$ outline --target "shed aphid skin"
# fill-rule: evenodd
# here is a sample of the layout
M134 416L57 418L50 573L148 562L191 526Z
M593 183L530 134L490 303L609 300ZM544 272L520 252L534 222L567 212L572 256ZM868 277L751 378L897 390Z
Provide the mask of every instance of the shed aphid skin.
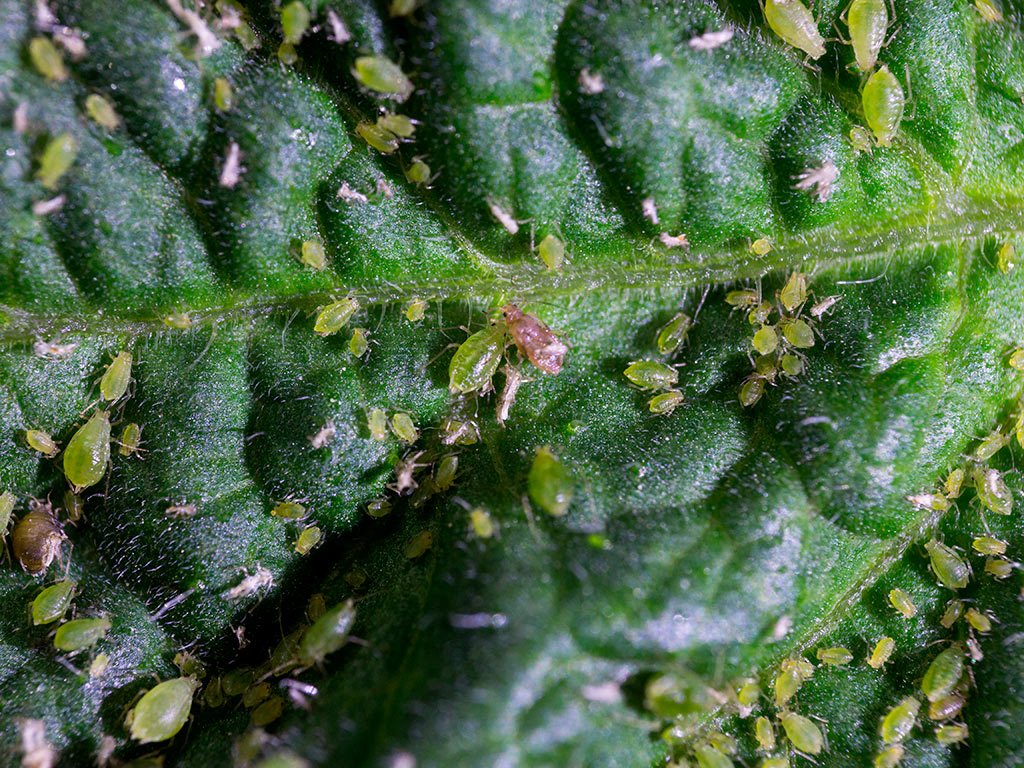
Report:
M191 327L193 323L192 319L187 312L175 312L162 316L162 322L168 327L181 330L185 330Z
M938 727L936 731L936 740L941 744L945 746L949 746L960 743L965 742L969 735L968 726L961 724L951 724Z
M682 233L676 235L672 235L667 232L661 232L658 237L659 241L667 248L684 248L689 249L690 244L686 235Z
M37 179L46 190L55 190L63 175L69 170L77 155L79 147L77 140L69 133L65 132L50 140L45 147L39 161L39 166L35 174Z
M881 147L890 147L898 131L903 118L905 103L905 97L901 84L883 63L868 79L862 90L862 106L867 123L873 134L877 145Z
M691 317L683 312L678 312L659 330L656 341L660 355L669 355L675 353L685 341L689 331L693 325Z
M920 701L913 697L906 697L885 715L880 726L880 735L886 744L901 742L908 736L916 723L920 707Z
M382 56L362 56L356 58L354 62L353 76L364 87L370 90L390 96L399 102L403 101L413 93L413 86L411 82L398 65L387 58Z
M895 641L890 637L887 636L880 639L867 660L867 664L874 669L880 669L889 661L895 648Z
M992 622L989 616L979 611L973 607L968 607L965 613L965 619L971 627L982 634L986 634L990 632L992 627Z
M424 319L426 309L428 305L428 301L421 299L412 299L405 308L405 314L407 321L415 323L420 322Z
M500 324L493 324L471 335L457 348L449 364L449 389L455 394L466 394L476 391L486 392L490 389L492 378L501 361L505 346L505 327Z
M358 300L350 297L325 306L319 312L313 330L320 335L325 337L335 333L345 326L360 307Z
M124 427L121 438L119 452L123 456L128 456L142 452L141 446L141 434L142 428L137 423L131 422Z
M19 718L15 720L18 729L22 759L20 765L24 768L53 768L57 763L59 754L47 740L45 731L46 725L43 720L26 718Z
M336 193L336 197L347 203L351 203L355 202L362 203L368 203L369 199L366 195L353 189L347 182L343 182Z
M656 415L660 415L669 416L678 407L683 404L684 400L682 393L679 390L671 389L656 395L650 399L648 405L650 412Z
M902 744L893 744L888 746L875 755L873 762L873 768L897 768L905 754L905 749Z
M29 56L33 65L38 72L49 80L57 82L64 81L70 76L60 51L49 38L38 36L32 39L29 44Z
M29 512L19 519L11 534L11 543L14 556L26 571L33 575L45 572L54 559L59 557L62 542L66 539L49 504L36 500L31 500Z
M605 88L605 84L600 73L592 73L589 69L585 68L579 72L577 79L577 84L581 93L587 95L594 95L602 93Z
M293 501L280 501L271 509L271 514L276 517L284 519L295 520L302 519L308 515L308 510L300 503Z
M1009 515L1013 508L1013 497L1003 480L1002 475L998 470L977 465L972 472L972 478L974 482L977 498L984 507L994 513L1002 515Z
M120 126L121 120L111 104L106 98L99 94L94 93L86 97L85 104L85 108L88 115L96 124L109 131L113 131Z
M165 509L165 515L168 517L181 520L193 518L197 513L198 509L197 504L182 502L168 505Z
M175 736L183 726L189 717L194 693L200 686L196 680L186 677L180 677L160 683L145 693L129 714L131 737L142 744L165 741Z
M985 21L992 24L1002 22L1004 17L1001 10L994 0L974 0L974 4L979 13Z
M470 510L470 526L473 533L477 538L484 539L489 539L493 537L497 530L497 524L486 510L478 507Z
M811 11L799 0L766 0L764 7L765 14L768 25L783 41L805 52L812 59L817 59L825 54L824 40L819 32Z
M754 734L761 750L768 753L774 751L776 747L776 736L770 720L767 717L761 716L755 720L754 727Z
M965 663L964 647L955 642L936 656L927 669L921 683L921 688L929 702L935 702L946 697L954 690L964 671Z
M230 189L234 188L238 184L245 169L241 162L243 155L237 142L231 141L227 150L218 180L219 186Z
M395 474L396 478L394 483L388 486L392 490L401 496L408 495L419 486L414 477L416 470L430 465L416 462L424 454L423 450L406 456L395 466Z
M62 618L70 606L78 583L70 580L64 580L44 588L31 603L31 613L33 625L37 626L55 621Z
M933 539L925 544L925 548L929 555L931 567L941 585L954 590L966 587L970 576L970 570L968 566L953 549Z
M110 425L108 412L97 410L89 420L73 435L64 452L63 459L63 471L76 493L97 483L103 477L110 460Z
M879 53L885 41L885 37L889 24L888 9L884 0L853 0L847 10L846 14L848 27L858 69L863 73L871 71L877 63Z
M848 649L840 647L832 648L819 648L816 653L818 660L824 664L828 665L837 666L849 664L853 659L853 655Z
M351 598L330 608L303 633L297 649L297 659L300 665L306 667L322 663L327 656L338 650L346 643L356 618L356 610L354 602Z
M408 413L400 412L394 414L390 421L390 427L393 433L401 440L409 444L415 443L419 437L419 433L411 417Z
M308 438L314 451L329 445L336 438L336 425L332 419L327 419L322 427L313 435Z
M694 754L700 768L733 768L734 764L730 758L709 744L699 744L694 747Z
M238 600L249 596L262 589L268 589L274 585L273 573L267 568L258 565L254 573L245 575L238 585L227 591L224 595L230 600Z
M64 344L54 341L37 340L33 345L33 352L37 356L52 360L56 360L65 358L71 355L80 344L76 342ZM1022 363L1024 363L1024 352L1022 352Z
M979 663L984 659L984 655L981 649L980 644L971 632L965 641L965 647L970 658L973 663Z
M130 352L123 351L118 353L106 370L100 380L100 393L103 400L113 402L121 398L125 393L131 381L131 371L134 358Z
M313 239L303 241L300 252L300 259L302 263L317 271L321 271L327 267L327 259L326 252L322 243L319 240Z
M835 189L835 184L840 177L840 173L834 161L827 159L819 165L810 167L798 174L794 179L795 183L792 187L798 191L805 192L812 196L815 201L820 203L828 201L833 196Z
M816 724L808 718L792 712L784 711L779 716L780 722L790 741L797 750L809 755L816 755L820 753L824 745L824 736Z
M888 596L890 604L901 614L906 618L913 618L917 613L917 609L908 593L898 587L890 591Z
M723 45L731 40L734 35L734 30L730 27L726 27L720 30L706 32L698 36L691 38L688 42L689 47L695 50L704 51L711 51Z
M667 389L678 383L678 371L674 368L656 361L633 361L624 371L624 375L635 385L644 391L655 391Z
M29 447L49 458L55 457L58 452L58 445L47 432L41 430L31 429L25 430L25 440Z
M641 213L646 218L655 226L660 226L660 220L655 200L651 197L641 200Z
M489 200L487 204L490 211L494 217L505 229L510 235L514 235L518 233L519 229L519 225L515 218L499 205L495 202Z
M98 618L85 618L72 620L62 624L57 630L53 642L55 649L69 653L74 653L90 647L105 637L111 626L111 621L107 616Z
M387 441L388 433L387 419L384 410L377 408L372 408L368 414L367 419L367 425L371 438L380 442Z
M565 262L565 244L559 238L552 234L547 234L541 241L537 248L540 259L545 265L548 270L555 271L561 269Z
M505 376L505 383L498 398L496 406L496 419L503 428L508 418L511 406L514 404L518 390L522 384L532 381L517 367L507 364L500 369Z
M916 507L923 510L944 511L948 510L951 505L948 499L940 493L921 493L908 496L906 499Z
M509 304L500 309L507 326L509 335L520 353L527 358L537 368L546 374L557 375L562 368L564 357L569 347L535 315L524 313L517 305Z
M574 495L573 478L563 463L552 451L548 445L537 449L528 475L527 481L530 498L542 509L552 516L562 516L567 512Z

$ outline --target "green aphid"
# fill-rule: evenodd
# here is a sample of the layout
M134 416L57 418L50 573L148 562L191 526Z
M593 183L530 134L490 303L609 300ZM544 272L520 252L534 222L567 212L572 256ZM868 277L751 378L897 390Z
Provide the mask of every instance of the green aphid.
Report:
M888 596L890 604L901 614L906 618L913 618L917 613L917 609L912 599L908 593L898 587L890 591Z
M866 664L875 669L880 669L884 664L888 662L895 648L895 642L893 638L886 636L879 640L868 659Z
M921 683L921 688L929 702L935 702L946 697L954 690L964 671L965 663L964 648L960 645L955 643L937 655L926 671Z
M1007 542L990 537L978 537L973 540L972 547L981 554L988 555L1001 555L1005 553L1007 548Z
M9 490L0 494L0 544L2 544L6 538L16 500L16 496Z
M271 693L271 687L269 683L264 681L250 685L242 692L241 699L242 706L247 709L251 709L257 706L267 699Z
M538 252L541 260L550 271L558 270L562 268L565 262L565 255L566 251L565 244L559 238L552 234L547 234L541 241L538 247Z
M89 420L70 439L63 455L63 471L76 493L97 483L102 479L110 460L110 425L108 412L97 410Z
M393 113L386 113L377 118L376 122L379 127L401 138L406 139L412 138L415 133L417 122L405 115Z
M332 607L303 633L298 649L298 660L302 666L310 666L323 662L326 657L339 649L346 643L356 617L355 602L351 598Z
M737 699L740 705L741 712L741 716L745 716L757 706L761 695L761 690L757 681L753 679L748 679L742 684L737 692Z
M755 737L761 750L769 753L774 751L776 747L776 736L770 720L766 717L760 716L755 720L754 729Z
M805 681L813 675L814 668L809 662L802 658L784 660L780 666L780 670L774 681L774 700L776 707L783 708L798 691Z
M31 429L25 430L25 439L29 447L49 458L56 456L58 452L58 445L47 432L41 430Z
M299 0L295 0L281 8L281 20L284 42L293 45L298 44L309 28L310 14L305 4Z
M770 757L772 758L767 758L760 764L760 768L791 768L790 760L786 757Z
M624 375L635 385L644 390L655 391L666 389L674 386L678 381L678 370L661 362L641 360L643 361L633 361L624 371Z
M790 275L785 286L780 290L778 295L780 301L787 312L792 312L805 303L807 298L807 275L799 272L795 272Z
M1010 356L1008 359L1008 363L1010 367L1019 372L1024 373L1024 349L1016 349Z
M1000 472L995 469L979 466L974 468L972 475L977 497L984 507L997 514L1004 515L1011 514L1013 507L1013 497L1006 485Z
M314 327L314 331L323 336L331 335L337 332L347 324L353 315L359 308L359 301L353 298L347 298L335 302L321 309L317 317Z
M217 77L214 82L214 102L218 111L225 112L231 110L235 103L235 96L230 82L225 77Z
M884 43L888 24L888 11L885 0L853 0L847 11L847 21L857 66L861 73L870 72L876 65L879 53Z
M125 393L132 379L131 374L133 362L132 352L123 351L118 353L103 375L100 380L100 393L103 400L110 402L120 399Z
M735 755L738 751L738 744L735 738L719 731L710 731L706 737L710 745L724 754L731 755Z
M528 476L528 489L530 497L541 509L554 516L564 515L570 506L574 493L572 476L566 467L547 445L537 449Z
M817 649L817 657L823 664L836 666L849 664L853 659L853 655L848 649L840 647L822 648Z
M203 692L203 700L206 705L211 708L217 708L223 705L225 700L223 692L222 683L220 677L216 677L210 681L206 685Z
M294 550L297 554L304 555L308 554L321 541L323 534L319 527L315 525L304 527L294 545Z
M966 741L969 735L968 726L961 724L951 724L939 727L936 731L936 739L941 745L949 746Z
M874 768L896 768L903 759L905 753L905 749L902 744L891 744L875 755L873 762Z
M271 511L272 515L283 519L296 520L301 519L307 516L308 511L302 504L292 501L283 501L276 504Z
M761 303L761 298L757 291L746 289L727 291L725 298L726 303L735 308L748 308L753 307Z
M965 691L958 688L945 697L929 704L929 718L936 721L947 720L954 718L958 716L967 702L967 697Z
M752 347L761 355L769 355L777 349L779 344L779 340L778 335L774 327L770 325L763 325L753 336L751 342Z
M207 672L206 667L201 660L187 650L182 650L175 654L173 661L183 676L191 676L201 680L207 676Z
M44 188L51 190L56 188L62 176L69 170L77 155L79 148L78 142L71 133L65 132L48 141L39 160L39 166L35 175L38 180Z
M951 548L933 539L925 544L925 548L929 555L932 569L941 585L954 590L966 587L970 577L970 569L963 559Z
M780 366L782 373L788 376L793 377L801 375L804 369L804 361L798 356L791 353L785 353L780 360Z
M457 455L451 454L443 456L438 464L434 481L438 491L443 492L449 490L454 483L457 473L459 460Z
M113 131L120 126L121 120L111 103L102 95L93 93L86 97L85 104L86 111L88 115L96 124L109 131Z
M127 456L140 452L141 434L142 428L136 423L133 422L126 425L122 433L119 451L120 455Z
M318 240L305 240L301 246L300 259L303 263L317 271L321 271L326 268L327 264L326 252L322 243Z
M730 758L709 744L698 744L694 749L694 754L697 760L699 768L733 768L734 764Z
M784 338L794 347L800 349L805 349L813 347L815 343L814 334L810 326L806 321L799 319L784 318L780 321L779 326L782 330Z
M683 312L678 312L660 329L657 338L657 345L660 354L667 355L675 353L684 342L693 324L691 317Z
M983 634L986 634L991 631L992 623L989 616L970 606L965 613L965 620L977 631Z
M1002 580L1008 578L1012 573L1015 565L1007 560L1000 558L989 558L985 564L984 571L998 580Z
M754 240L750 246L750 252L758 256L764 256L771 252L773 245L771 240L765 236Z
M191 327L193 323L192 319L187 312L173 312L162 317L162 322L168 327L181 330L185 330Z
M399 148L400 140L396 135L374 123L364 122L357 123L355 130L357 134L370 146L382 153L386 154L390 154L394 152Z
M956 621L960 619L963 614L964 608L964 604L959 600L955 599L947 602L943 615L940 620L940 624L947 629L951 628Z
M974 0L974 6L985 21L991 24L1001 23L1004 18L1002 11L994 0Z
M918 508L935 511L945 511L949 509L951 505L949 500L942 493L922 493L913 495L907 497L908 500Z
M816 755L820 753L824 744L824 737L820 729L809 719L801 715L785 710L779 717L781 724L793 746L801 752L811 755Z
M388 7L389 16L393 18L410 15L418 7L420 0L391 0Z
M422 159L415 159L405 171L405 174L408 181L414 184L426 184L430 181L431 175L431 169Z
M232 669L222 676L222 688L225 695L229 697L240 696L254 680L254 674L252 669L247 667Z
M785 42L803 51L813 59L817 59L825 54L824 40L819 32L811 11L799 0L768 0L764 5L766 20L770 28Z
M392 431L398 438L407 443L411 444L416 442L420 436L411 417L408 413L398 412L393 415L390 422L390 426Z
M464 394L480 390L485 391L490 388L492 379L501 361L505 346L505 328L499 324L494 324L471 335L456 349L449 366L449 388L453 393Z
M42 590L36 598L32 601L31 610L33 625L40 625L50 623L59 619L63 616L70 606L74 596L77 582L69 580L65 580L49 586Z
M747 315L747 320L750 325L765 325L769 323L772 314L776 308L773 303L766 301L753 307Z
M29 44L29 56L33 65L38 72L48 79L59 82L65 80L70 76L60 51L49 38L38 36L32 39Z
M253 710L252 717L253 726L260 727L270 724L280 718L284 710L284 699L279 696L273 696ZM283 764L286 766L292 766L296 764L293 762ZM260 765L265 765L269 761L264 760Z
M432 531L425 530L420 532L406 542L403 547L403 553L406 558L411 560L419 558L431 549L434 543L434 537Z
M1008 241L1000 249L997 255L997 267L1002 274L1008 274L1016 268L1017 264L1017 254L1016 249L1013 243Z
M739 401L743 407L750 407L756 404L760 400L764 393L765 379L762 375L755 374L746 378L742 384L739 391Z
M873 134L877 145L881 147L889 147L898 131L903 117L905 102L905 95L899 82L883 63L868 79L862 90L862 106L867 123Z
M424 319L426 310L428 305L428 301L421 299L412 299L406 307L405 312L406 319L412 322L419 322Z
M367 419L367 424L370 435L373 439L382 442L386 441L388 434L386 413L381 408L372 408L368 414Z
M298 62L298 54L293 43L283 42L278 48L276 53L279 60L286 66L292 66Z
M980 461L986 461L1001 449L1009 443L1010 439L1008 435L1004 435L1000 430L994 430L976 446L973 452L974 457Z
M354 329L349 344L349 351L354 357L359 358L366 354L369 347L368 340L368 333L367 329L359 327Z
M920 708L920 703L915 697L907 697L889 711L883 718L880 731L882 739L886 744L901 742L907 737L915 725Z
M159 684L145 693L130 714L131 723L130 727L131 737L143 744L168 740L179 732L189 717L193 696L200 684L195 680L187 677L179 677Z
M99 653L93 660L89 668L89 674L90 678L95 679L100 677L105 673L110 661L109 656L105 653ZM72 644L79 638L75 638L75 640L68 641ZM81 620L84 621L94 621L92 620ZM70 652L74 652L73 648ZM61 632L58 629L58 634ZM56 636L55 641L56 644Z
M966 473L964 469L958 467L951 471L944 482L945 495L950 499L958 498L962 492L966 478Z
M100 640L104 638L111 627L111 621L108 617L75 619L62 624L57 630L53 641L56 649L69 653L73 653L90 647Z
M672 389L665 392L658 394L651 398L648 405L651 412L657 415L669 415L684 402L683 394L678 390Z
M387 58L382 56L363 56L355 58L353 74L357 81L363 86L373 91L394 96L399 101L405 100L413 92L413 86L411 82L398 65Z

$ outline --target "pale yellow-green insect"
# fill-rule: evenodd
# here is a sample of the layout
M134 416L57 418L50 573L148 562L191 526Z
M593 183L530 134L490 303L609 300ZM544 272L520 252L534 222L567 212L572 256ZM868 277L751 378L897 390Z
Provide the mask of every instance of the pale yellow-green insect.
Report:
M862 73L870 72L876 65L879 53L885 41L886 32L889 25L888 10L884 0L853 0L847 10L847 21L857 66Z
M903 118L905 103L905 97L902 87L897 79L883 63L868 79L862 91L862 106L868 126L874 135L876 144L881 147L889 147L897 134Z
M103 400L110 402L120 399L125 393L131 381L131 375L133 360L132 352L123 351L118 353L101 378L100 383L100 392Z
M195 680L187 677L179 677L159 684L145 693L130 714L130 729L132 738L142 743L152 743L168 740L177 734L186 722L190 713L193 696L200 684Z
M73 487L76 493L97 483L103 477L110 459L110 425L108 412L97 410L89 420L73 435L64 452L63 461L63 469L66 477Z
M766 19L771 29L785 42L805 52L813 59L817 59L825 54L824 40L820 33L810 10L799 0L766 0L764 7Z

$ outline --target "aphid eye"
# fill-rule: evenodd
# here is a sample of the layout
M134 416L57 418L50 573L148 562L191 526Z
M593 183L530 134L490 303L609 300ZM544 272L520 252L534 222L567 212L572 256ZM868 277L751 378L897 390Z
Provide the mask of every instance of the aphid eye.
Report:
M412 93L413 89L412 83L397 64L382 56L362 56L355 59L353 74L355 78L362 86L379 93L393 95L397 101L403 101Z
M63 468L66 477L77 492L96 484L103 477L110 459L110 424L107 412L98 410L73 436L64 451Z
M965 663L964 650L962 646L955 643L935 657L927 669L921 683L921 688L929 702L934 702L946 697L954 690L964 671Z
M554 516L561 516L567 512L574 494L572 478L568 470L548 446L537 448L528 476L528 489L531 499L546 512Z
M857 65L860 72L869 72L875 67L888 27L888 10L884 0L853 0L847 11L847 20Z
M882 66L870 76L862 91L862 106L868 126L874 135L876 144L881 147L889 147L897 133L903 117L905 98L902 87L899 82L886 66Z
M783 712L780 716L780 720L788 738L795 748L801 752L811 755L816 755L820 753L824 744L824 737L819 728L810 719L792 712Z
M103 400L110 402L120 399L125 393L131 380L131 371L134 358L130 352L122 351L113 360L101 378L100 383L100 392Z
M881 668L890 658L895 648L895 643L893 638L887 636L880 639L876 645L867 661L868 665L875 669Z
M693 324L691 318L685 313L679 312L660 329L657 338L657 344L660 354L665 355L674 353L684 342Z
M320 310L314 326L314 331L323 336L328 336L334 334L347 324L353 315L359 308L359 302L352 298L348 298L333 303Z
M644 390L655 391L670 388L678 382L678 371L674 368L656 361L633 361L624 371L624 375L634 384Z
M41 430L30 429L25 431L25 439L30 448L39 452L48 458L53 458L58 452L58 445L49 434Z
M969 580L970 571L967 565L953 549L933 539L924 545L929 555L932 569L941 585L953 590L965 588Z
M397 437L405 442L410 444L415 443L419 437L419 433L410 415L406 413L400 412L393 414L390 425L392 430Z
M111 621L108 617L76 619L63 624L58 628L53 641L56 649L69 653L73 653L89 647L105 637L111 626Z
M305 666L321 663L327 656L339 649L346 643L356 617L354 601L349 599L332 607L311 626L303 634L298 647L298 661Z
M275 505L271 511L272 515L279 518L293 520L301 519L307 516L308 511L302 504L292 501L282 501Z
M70 606L77 586L77 582L65 580L44 588L32 602L31 610L33 625L40 625L50 623L61 618Z
M820 34L811 12L800 0L767 0L764 6L766 19L771 29L785 42L805 52L814 60L825 54L824 40Z
M194 694L199 685L193 678L179 677L159 684L150 690L139 700L131 714L131 737L141 743L150 743L168 740L178 733L188 718Z
M327 259L326 252L322 243L318 240L304 240L301 246L300 255L300 260L308 266L317 271L321 271L327 267Z
M839 647L833 648L819 648L816 654L818 659L824 664L837 666L849 664L853 659L853 655L848 649Z
M542 261L549 270L557 270L561 269L565 261L565 245L559 238L551 234L547 234L541 241L538 247L538 252Z
M109 131L113 131L120 126L120 118L109 101L101 95L93 93L89 95L85 101L86 112L95 123Z
M907 697L889 711L884 718L881 725L881 735L884 742L889 743L902 742L914 727L920 708L920 703L916 698Z
M119 451L120 455L125 456L129 456L140 451L141 437L142 428L136 423L133 422L126 425L122 433Z
M909 594L899 588L895 588L888 593L889 600L891 605L906 618L912 618L916 616L917 610Z

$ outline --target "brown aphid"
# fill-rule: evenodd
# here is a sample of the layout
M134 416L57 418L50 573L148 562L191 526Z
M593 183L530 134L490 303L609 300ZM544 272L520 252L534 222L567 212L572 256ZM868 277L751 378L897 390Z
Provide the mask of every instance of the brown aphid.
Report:
M17 522L11 535L13 552L15 557L26 571L34 575L44 572L55 558L59 558L61 545L66 538L62 531L50 504L39 500L31 500L30 511Z
M555 375L560 372L565 354L568 352L568 347L536 316L524 313L516 304L507 304L501 310L507 325L509 334L521 354L525 356L542 372Z

